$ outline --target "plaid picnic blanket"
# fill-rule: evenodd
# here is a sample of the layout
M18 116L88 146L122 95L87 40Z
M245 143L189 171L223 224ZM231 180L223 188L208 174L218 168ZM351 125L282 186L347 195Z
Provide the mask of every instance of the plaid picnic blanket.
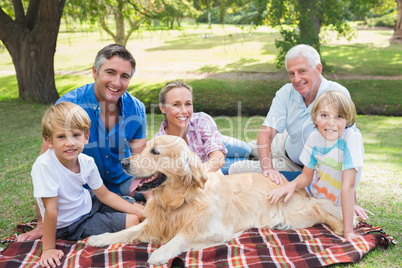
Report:
M388 236L378 227L374 227L361 222L355 231L362 236L354 240L347 240L335 234L325 225L318 225L306 229L282 231L266 228L253 228L246 231L239 237L232 240L226 244L197 251L184 252L161 267L251 267L255 268L262 267L319 267L326 266L336 263L342 263L357 262L367 253L379 245L387 247L389 243L396 243L392 237ZM99 248L86 246L86 239L78 241L68 241L56 240L56 247L64 251L65 255L62 259L62 267L149 267L147 260L150 254L162 245L157 243L145 243L135 242L127 244L115 244L108 247ZM39 267L37 262L40 258L41 250L41 240L25 242L11 242L7 249L0 253L0 267Z

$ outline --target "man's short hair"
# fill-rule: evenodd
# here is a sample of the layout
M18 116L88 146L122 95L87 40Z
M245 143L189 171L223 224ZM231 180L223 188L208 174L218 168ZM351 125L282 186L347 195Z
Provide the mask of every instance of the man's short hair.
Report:
M116 44L110 44L102 49L98 52L94 62L94 66L96 70L97 74L98 73L100 68L104 63L107 59L109 59L108 60L114 56L117 56L125 60L129 61L132 67L131 76L133 76L135 69L136 64L135 60L130 52L124 47L120 45Z

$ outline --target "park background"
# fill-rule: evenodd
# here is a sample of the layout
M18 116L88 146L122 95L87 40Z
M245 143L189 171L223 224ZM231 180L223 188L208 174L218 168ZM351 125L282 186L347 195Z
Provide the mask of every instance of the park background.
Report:
M255 139L276 91L289 80L283 66L278 69L276 59L280 51L275 42L281 39L281 28L267 25L237 24L233 23L236 13L232 17L232 23L219 24L218 12L215 7L210 26L206 20L197 23L194 19L185 17L171 27L168 21L156 25L151 23L144 24L132 33L126 44L137 62L136 72L127 90L146 104L148 116L148 137L153 137L163 119L157 107L159 91L166 82L181 79L194 87L194 111L205 111L213 116L223 134L249 141ZM402 44L389 42L394 35L393 27L398 13L395 6L393 12L385 11L381 14L371 13L372 17L359 21L348 22L354 38L337 37L336 31L329 29L320 32L320 52L327 65L324 76L347 87L358 110L357 126L362 132L365 149L365 163L362 178L357 191L358 203L374 213L368 223L381 227L397 240L401 241L402 162L401 158ZM40 120L48 105L37 101L21 99L13 61L5 48L1 45L0 56L0 119L3 126L0 131L0 204L0 238L11 235L16 223L29 221L36 216L30 174L31 167L39 153L41 145ZM86 83L93 82L91 69L96 53L105 45L116 42L99 26L86 23L74 25L62 20L57 39L56 51L54 55L55 85L60 96ZM376 249L354 265L340 265L354 267L402 267L400 245L386 249ZM113 20L109 20L108 25L112 31L116 30ZM243 14L239 18L248 17ZM199 17L205 16L205 11Z

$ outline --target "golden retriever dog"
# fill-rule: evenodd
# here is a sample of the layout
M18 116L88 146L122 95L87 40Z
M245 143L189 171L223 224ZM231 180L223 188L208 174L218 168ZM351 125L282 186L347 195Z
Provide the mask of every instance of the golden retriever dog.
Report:
M135 177L138 192L153 191L153 197L147 202L144 212L145 220L138 225L129 228L115 233L108 233L89 237L87 244L91 246L104 246L116 243L128 243L134 240L144 242L159 242L164 245L151 254L148 263L153 265L164 264L184 251L197 250L227 242L245 230L254 227L268 227L274 229L297 229L310 227L316 224L323 223L327 224L340 236L343 232L343 226L341 209L328 200L312 198L303 190L296 191L288 203L280 202L271 205L267 198L268 193L277 186L274 182L260 174L255 173L239 174L226 176L215 173L209 173L205 171L199 158L189 148L184 140L176 136L158 136L148 142L142 153L123 160L122 164L125 172Z

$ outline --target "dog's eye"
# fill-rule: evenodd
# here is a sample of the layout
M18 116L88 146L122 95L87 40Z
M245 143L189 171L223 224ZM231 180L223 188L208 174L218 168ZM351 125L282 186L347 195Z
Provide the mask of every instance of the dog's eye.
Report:
M152 148L151 151L151 153L155 155L159 155L160 153L154 148Z

